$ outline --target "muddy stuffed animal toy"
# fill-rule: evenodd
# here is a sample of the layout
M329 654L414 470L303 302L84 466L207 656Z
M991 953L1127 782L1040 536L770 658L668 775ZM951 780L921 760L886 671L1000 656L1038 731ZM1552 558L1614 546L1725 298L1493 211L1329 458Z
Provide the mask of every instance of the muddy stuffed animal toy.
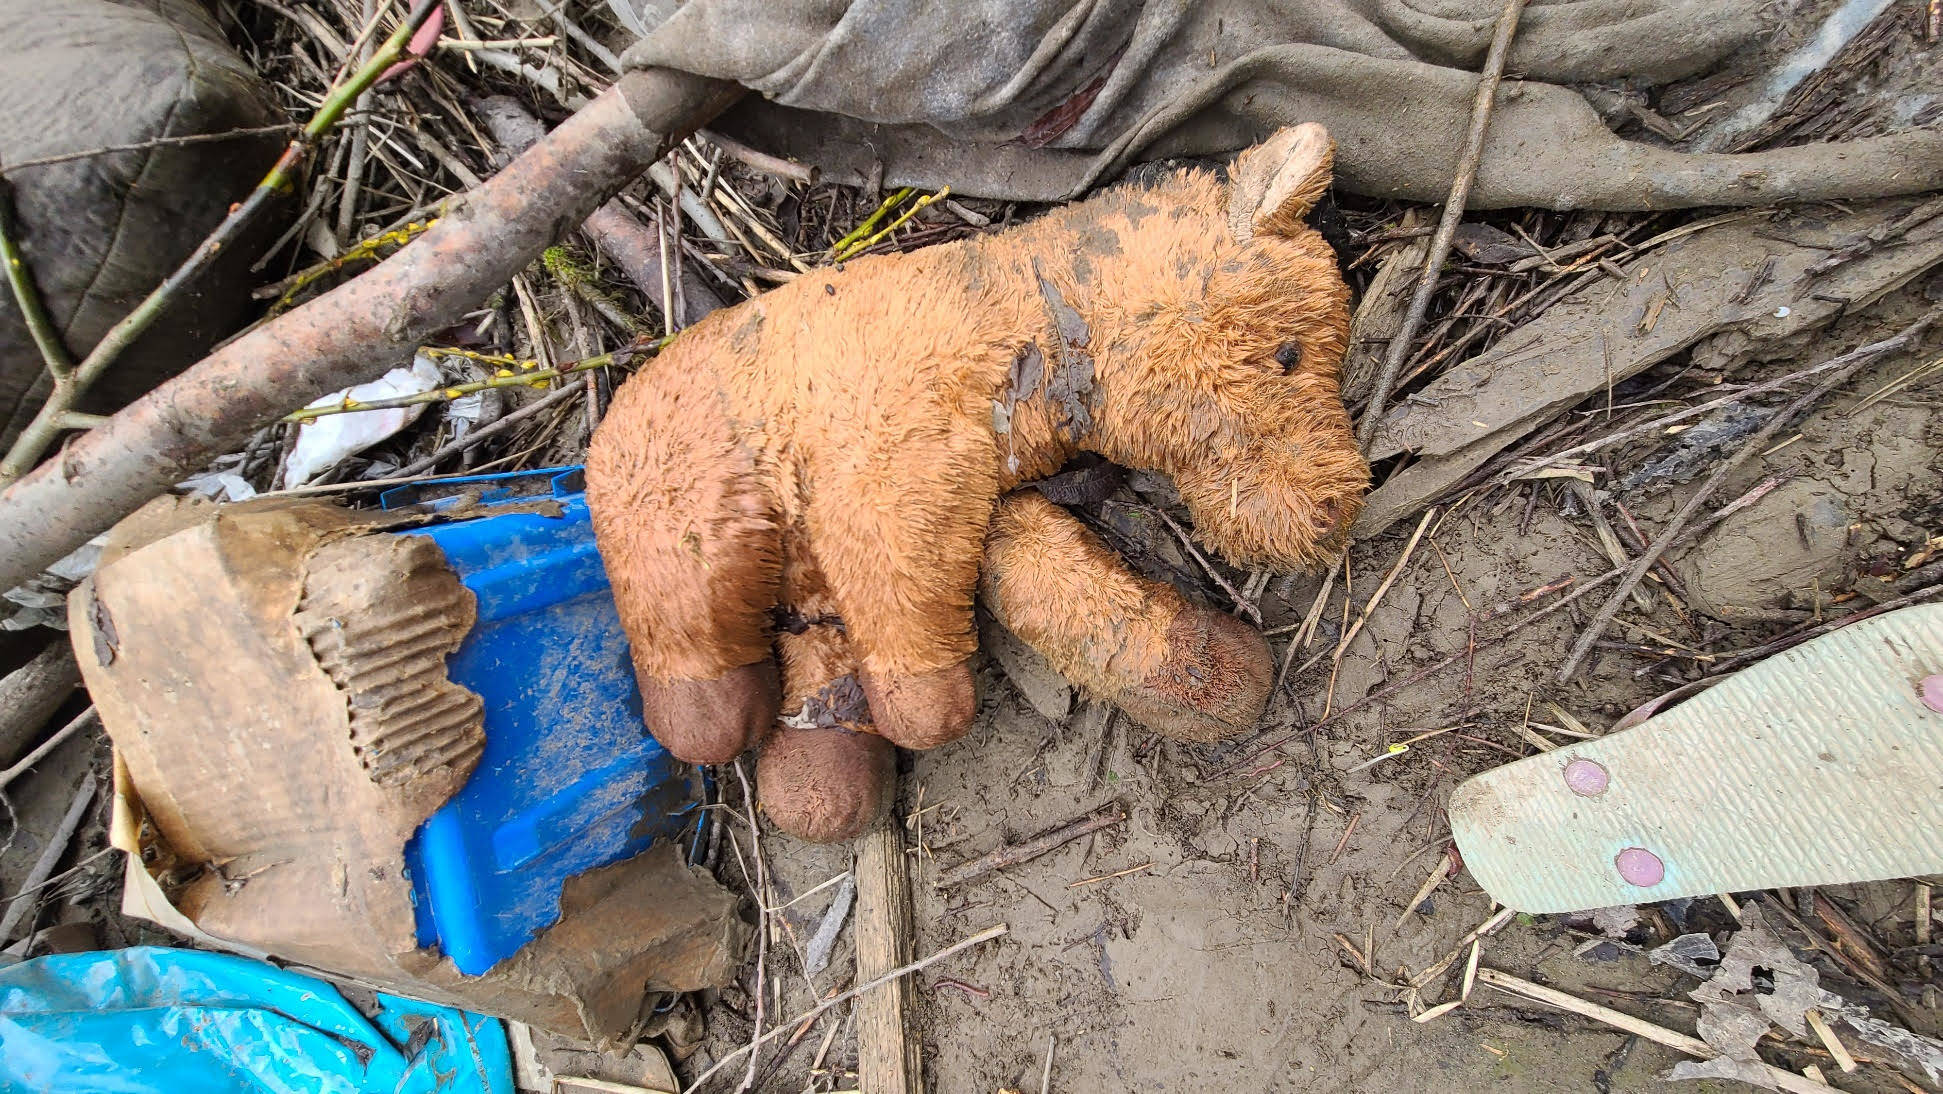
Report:
M889 803L896 746L926 750L962 736L973 716L974 596L1070 679L1161 733L1206 742L1251 729L1269 697L1272 661L1258 631L1133 572L1073 516L1022 485L1050 476L1082 452L1173 477L1202 542L1236 564L1288 570L1325 563L1342 544L1368 481L1337 386L1350 314L1333 252L1303 218L1329 184L1331 145L1322 127L1304 124L1241 153L1226 177L1201 169L1115 189L1000 233L817 271L693 326L618 392L588 456L587 482L595 529L636 666L648 727L677 758L719 764L757 747L761 805L781 829L809 841L860 834Z

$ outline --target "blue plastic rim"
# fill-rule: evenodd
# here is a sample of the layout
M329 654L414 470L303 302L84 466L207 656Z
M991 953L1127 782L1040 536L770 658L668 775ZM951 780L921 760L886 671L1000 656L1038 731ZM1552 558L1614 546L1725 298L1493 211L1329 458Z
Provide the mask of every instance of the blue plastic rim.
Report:
M465 786L428 819L405 848L420 946L440 948L468 976L484 973L559 919L562 888L576 874L630 858L700 823L700 777L648 736L628 650L594 540L579 467L444 480L396 488L380 496L383 507L445 509L463 498L488 507L550 497L559 504L559 515L512 511L396 533L431 537L477 600L477 623L448 663L448 676L484 699L485 751Z

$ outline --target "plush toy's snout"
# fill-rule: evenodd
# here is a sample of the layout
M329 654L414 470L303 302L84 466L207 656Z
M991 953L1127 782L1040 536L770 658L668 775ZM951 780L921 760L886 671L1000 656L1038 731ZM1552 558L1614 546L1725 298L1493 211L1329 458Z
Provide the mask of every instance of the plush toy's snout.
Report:
M1282 574L1326 565L1341 551L1351 524L1360 513L1369 470L1352 443L1317 444L1314 432L1250 446L1232 455L1219 454L1176 475L1176 484L1190 512L1199 539L1233 564L1264 567Z

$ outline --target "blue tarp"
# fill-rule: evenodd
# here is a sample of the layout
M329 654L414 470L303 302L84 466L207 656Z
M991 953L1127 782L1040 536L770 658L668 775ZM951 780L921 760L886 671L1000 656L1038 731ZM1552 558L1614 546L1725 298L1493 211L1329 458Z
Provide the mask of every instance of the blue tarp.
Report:
M41 957L0 970L0 1090L175 1094L192 1091L213 1094L366 1094L513 1094L507 1035L498 1019L379 993L380 1014L369 1020L324 981L239 957L180 949L145 947L114 951Z

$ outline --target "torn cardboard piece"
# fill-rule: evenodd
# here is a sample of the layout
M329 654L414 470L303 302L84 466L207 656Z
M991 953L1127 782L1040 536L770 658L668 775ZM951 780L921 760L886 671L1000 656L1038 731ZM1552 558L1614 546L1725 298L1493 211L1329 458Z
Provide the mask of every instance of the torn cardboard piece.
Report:
M465 782L484 742L478 697L444 678L444 659L473 625L473 600L436 548L418 536L367 535L374 521L327 505L173 506L131 519L127 538L150 543L111 542L99 571L70 598L77 659L118 753L115 845L130 854L125 910L228 950L300 963L377 988L518 1020L569 1036L608 1042L624 1037L657 992L724 985L737 969L748 929L736 914L737 898L666 846L580 875L566 884L561 921L482 977L463 977L447 959L418 948L403 846L420 824Z

